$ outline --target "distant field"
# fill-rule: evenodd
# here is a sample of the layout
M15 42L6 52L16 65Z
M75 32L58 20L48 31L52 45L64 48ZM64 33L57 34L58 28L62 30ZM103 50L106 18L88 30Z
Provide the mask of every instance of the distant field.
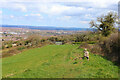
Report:
M3 77L18 78L118 78L118 67L116 66L111 62L98 55L92 54L90 54L90 61L87 61L86 59L72 60L75 58L79 56L83 57L83 49L78 49L78 45L49 45L41 48L37 48L28 50L14 56L8 57L3 59L2 68L3 66Z

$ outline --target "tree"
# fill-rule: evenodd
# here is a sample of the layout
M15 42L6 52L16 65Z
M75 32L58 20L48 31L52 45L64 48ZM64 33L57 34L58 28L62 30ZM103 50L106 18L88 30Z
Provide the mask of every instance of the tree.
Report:
M112 12L109 12L107 15L99 17L97 19L98 24L97 24L92 20L90 23L91 27L93 27L97 28L97 30L101 32L103 36L108 36L109 35L114 31L115 27L114 26L117 20L117 14Z

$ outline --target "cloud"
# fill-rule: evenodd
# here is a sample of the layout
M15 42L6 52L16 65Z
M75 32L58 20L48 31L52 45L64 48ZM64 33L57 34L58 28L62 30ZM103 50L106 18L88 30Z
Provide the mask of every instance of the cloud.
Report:
M42 17L41 14L37 13L38 14L30 14L30 16L38 16Z
M25 16L28 16L28 14L25 14Z
M46 5L48 4L42 4L44 5L40 5L39 8L40 12L52 15L59 15L63 13L65 11L70 10L70 7L64 6L65 5L54 4L50 4Z
M88 22L90 21L79 21L79 23L86 24L90 23Z
M15 10L19 9L24 12L27 12L27 9L25 5L21 4L13 4L12 6L16 7L13 9L17 9Z
M39 21L43 19L43 16L41 14L37 13L33 13L29 14L26 14L23 16L22 17L27 20L28 19L32 20L33 19L38 20Z
M70 16L78 15L83 14L83 11L84 13L87 9L83 7L79 6L80 7L76 7L70 6L62 5L59 3L60 4L56 3L53 4L54 3L52 3L50 4L42 4L40 5L39 3L40 7L39 5L39 10L42 14L43 13L50 15L57 15Z
M0 8L6 8L11 10L15 10L25 12L27 12L27 6L25 4L21 3L10 2L5 0L5 1L0 3Z
M2 10L0 10L0 23L2 19Z
M60 16L62 17L57 17L57 20L65 21L69 21L71 18L71 16Z
M78 0L80 1L76 0L71 0L69 1L65 1L68 2L64 4L70 6L84 6L88 7L86 6L92 7L101 8L105 8L111 5L116 4L120 1L118 0ZM62 0L61 0L61 2L66 2Z
M2 10L0 10L0 14L2 14Z
M97 17L90 14L85 14L84 18L88 20L92 20L96 18Z
M25 16L38 16L42 17L41 14L37 13L33 13L35 14L32 13L30 14L25 14Z
M2 3L1 4L3 8L6 8L15 10L19 10L25 12L27 12L27 10L32 11L37 11L48 14L49 15L69 15L67 16L71 15L71 16L83 14L86 12L86 13L90 12L90 13L94 12L92 13L97 13L97 9L99 12L99 9L104 10L102 9L107 9L107 10L111 8L111 6L114 7L116 6L118 2L118 0L68 0L70 1L66 0L67 1L63 0L48 0L50 1L46 0L25 0L27 1L21 0L8 0L10 1L6 0L1 0ZM114 4L115 6L113 6Z
M13 14L12 16L11 14L10 18L14 18Z
M78 0L78 3L74 2L74 3L69 2L63 3L65 2L59 3L60 2L52 3L48 3L40 4L36 5L36 8L38 8L40 12L50 15L56 15L71 16L80 16L85 14L86 13L93 14L91 15L96 15L100 13L104 13L104 12L114 9L114 11L117 7L117 3L113 2L113 4L102 0L102 2L98 1L91 0L89 1L84 2L86 1L81 2L83 1L79 2ZM78 5L76 7L76 4L80 4Z
M33 14L32 12L31 14L19 15L3 15L2 19L3 17L4 21L5 19L7 20L11 19L10 20L20 21L18 20L25 20L29 21L30 20L41 21L43 18L43 16L37 13L35 14L36 13Z

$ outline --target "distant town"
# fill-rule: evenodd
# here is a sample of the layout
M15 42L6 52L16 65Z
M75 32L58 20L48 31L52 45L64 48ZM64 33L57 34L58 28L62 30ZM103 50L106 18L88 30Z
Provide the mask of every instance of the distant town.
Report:
M28 36L36 34L34 35L38 35L42 37L52 37L60 35L69 35L78 33L82 33L86 31L75 31L61 30L44 30L32 29L22 28L8 27L2 27L0 30L0 39L3 41L12 41L10 40L14 41L18 41L23 39L27 39L28 37Z

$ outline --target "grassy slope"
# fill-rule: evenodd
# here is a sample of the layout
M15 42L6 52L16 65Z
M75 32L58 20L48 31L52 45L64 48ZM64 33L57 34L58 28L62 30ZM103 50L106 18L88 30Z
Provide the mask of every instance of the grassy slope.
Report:
M83 49L77 49L78 46L76 45L48 45L50 46L45 46L41 48L38 48L25 51L20 54L11 57L5 58L3 60L3 77L7 77L24 78L43 78L47 77L52 78L72 78L74 77L79 78L77 77L84 78L96 78L102 77L111 78L117 78L118 76L118 67L114 65L113 64L112 62L108 61L100 56L98 55L90 54L90 61L85 60L87 59L81 60L80 59L75 61L73 60L77 55L83 56Z

